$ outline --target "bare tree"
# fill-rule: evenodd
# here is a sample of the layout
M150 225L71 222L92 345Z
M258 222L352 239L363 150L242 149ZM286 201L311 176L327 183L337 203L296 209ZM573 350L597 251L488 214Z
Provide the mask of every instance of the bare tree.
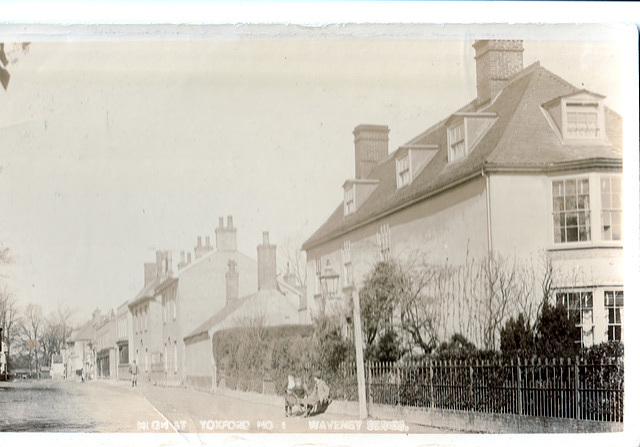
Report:
M6 265L12 262L11 254L9 248L5 246L0 243L0 266ZM0 277L6 277L4 273L0 270Z
M39 369L40 365L39 360L39 352L40 336L43 324L43 314L41 306L38 304L30 303L26 306L22 323L22 334L24 343L29 351L29 366L31 372L32 359L31 361L32 351L34 354L36 374L39 374Z
M429 287L433 283L437 273L435 269L429 266L422 266L422 268L412 268L408 265L402 275L407 280L403 281L400 297L400 317L401 327L411 338L412 342L426 353L430 352L437 346L438 338L438 326L436 306L436 297L428 293Z
M70 320L74 312L73 309L59 305L56 313L54 313L48 318L44 320L43 326L39 340L39 344L43 355L43 361L45 365L50 366L51 358L54 354L59 355L62 349L66 348L66 342L71 333Z
M3 342L6 346L7 363L10 364L11 346L17 341L19 336L18 332L19 318L17 302L12 292L5 287L0 292L0 325L3 329Z
M305 290L306 290L307 278L307 270L306 253L301 248L302 242L302 238L298 236L290 236L279 247L279 253L281 268L284 267L284 271L294 276L298 286Z

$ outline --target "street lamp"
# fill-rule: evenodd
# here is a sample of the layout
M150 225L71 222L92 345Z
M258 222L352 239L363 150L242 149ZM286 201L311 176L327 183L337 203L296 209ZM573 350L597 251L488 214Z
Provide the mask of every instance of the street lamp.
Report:
M366 395L365 382L363 352L363 346L360 309L359 296L358 292L353 286L352 291L352 297L354 304L353 308L354 334L356 353L356 362L359 404L359 414L361 419L367 419ZM331 266L328 259L325 268L320 277L320 279L323 295L330 298L337 296L339 281L339 275Z
M332 267L329 260L327 260L325 267L320 276L320 278L323 295L328 298L332 298L337 295L339 280L339 275Z

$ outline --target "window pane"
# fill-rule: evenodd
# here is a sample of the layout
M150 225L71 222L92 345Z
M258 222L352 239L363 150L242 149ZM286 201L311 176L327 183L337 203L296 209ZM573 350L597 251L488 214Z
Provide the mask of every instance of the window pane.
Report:
M620 291L615 293L615 304L616 306L623 307L624 297L624 292Z
M588 179L584 179L580 180L580 188L579 193L582 194L589 194L589 183Z
M601 189L602 193L609 193L611 190L611 182L609 178L603 178L601 182Z
M592 308L593 306L593 294L591 293L585 293L584 296L584 300L583 300L585 307Z
M564 191L563 182L561 181L555 181L552 183L553 187L553 193L554 197L563 197L564 195Z
M553 207L554 211L564 211L564 198L562 197L555 197L553 200Z
M611 181L611 188L612 192L617 193L622 191L621 180L620 178L612 178Z
M577 325L580 324L580 312L577 310L571 310L569 313L569 318L573 323Z
M605 291L605 306L609 306L613 305L613 292L607 291Z
M615 326L614 329L614 340L616 341L620 341L621 339L621 326Z
M580 195L578 198L578 208L581 209L589 209L589 196L587 195Z
M614 324L615 322L615 313L613 308L609 308L608 311L608 320L609 324Z
M566 229L566 241L569 242L576 242L579 240L578 237L578 231L577 227L571 227Z
M576 194L576 180L568 180L566 181L565 182L565 189L566 187L565 194L567 196L575 196Z
M622 207L622 195L619 193L612 193L611 198L611 207L615 209L621 209Z
M610 194L607 193L602 195L602 205L603 209L610 209L611 207L611 198Z

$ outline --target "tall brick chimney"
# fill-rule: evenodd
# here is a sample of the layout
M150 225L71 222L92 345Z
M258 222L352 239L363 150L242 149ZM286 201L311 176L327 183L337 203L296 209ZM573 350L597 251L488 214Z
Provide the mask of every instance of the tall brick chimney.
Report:
M257 246L258 272L258 290L269 289L277 289L276 252L276 245L271 245L269 242L269 234L265 231L263 234L263 244Z
M226 279L226 303L229 304L233 300L239 298L239 273L236 269L237 262L233 260L229 260L228 264L229 270L225 275Z
M227 227L224 226L224 218L222 217L219 218L219 226L215 229L216 237L216 246L218 251L237 251L237 229L233 225L233 216L227 216Z
M360 179L367 178L372 169L388 155L389 128L385 125L368 125L364 124L356 127L353 132L354 136L355 150L355 175L356 179Z
M523 69L523 40L477 40L473 45L476 52L477 105L481 105L495 98L504 87L509 79Z
M157 274L157 264L155 263L145 263L144 266L144 286L146 286L150 283L156 278Z

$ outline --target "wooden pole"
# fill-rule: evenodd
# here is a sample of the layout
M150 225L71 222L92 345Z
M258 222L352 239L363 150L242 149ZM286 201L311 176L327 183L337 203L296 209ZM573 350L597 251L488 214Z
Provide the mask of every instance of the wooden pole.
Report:
M357 379L358 385L359 407L359 413L360 419L366 419L368 416L366 398L365 375L364 371L363 348L362 330L360 310L359 294L357 290L353 290L353 294L354 308L353 313L355 337L356 359Z

